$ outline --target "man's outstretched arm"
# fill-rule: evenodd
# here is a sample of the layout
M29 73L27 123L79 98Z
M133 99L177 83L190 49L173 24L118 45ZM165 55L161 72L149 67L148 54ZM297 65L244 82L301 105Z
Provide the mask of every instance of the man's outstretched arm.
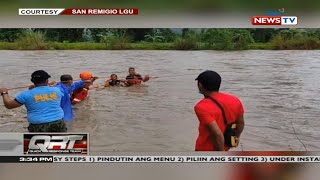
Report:
M3 88L1 90L0 88L0 93L2 93L2 95L1 95L3 99L4 104L7 109L11 109L16 108L22 106L22 104L18 102L18 101L14 99L14 100L11 99L8 93L8 90Z

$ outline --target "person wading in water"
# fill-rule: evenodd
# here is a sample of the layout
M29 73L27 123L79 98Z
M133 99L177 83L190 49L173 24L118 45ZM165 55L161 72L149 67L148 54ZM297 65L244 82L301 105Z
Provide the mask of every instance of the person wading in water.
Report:
M11 99L8 93L8 89L4 88L0 88L0 93L3 99L4 104L7 109L13 109L25 105L27 112L27 119L29 123L28 128L29 132L66 132L67 130L65 123L62 119L63 119L64 113L61 107L61 101L63 94L58 87L50 87L48 84L48 80L51 76L46 72L42 70L34 71L31 76L31 80L34 84L32 89L21 92L15 99Z
M93 88L93 82L98 79L98 77L93 75L93 73L89 72L81 72L80 74L80 78L81 80L86 82L84 87L73 91L71 99L72 99L72 105L74 105L84 100L88 97L89 97L89 90Z
M68 74L65 74L60 77L60 81L57 85L58 88L63 92L64 96L62 99L61 104L61 108L62 108L64 112L64 116L63 120L66 121L71 121L74 119L74 115L72 105L71 98L73 91L84 88L86 84L86 81L82 81L82 80L75 82L73 82L73 80L72 76Z
M131 67L130 67L128 71L129 74L127 75L126 80L126 85L129 86L137 84L141 84L143 82L147 82L150 78L147 74L144 78L139 74L135 72L135 68Z

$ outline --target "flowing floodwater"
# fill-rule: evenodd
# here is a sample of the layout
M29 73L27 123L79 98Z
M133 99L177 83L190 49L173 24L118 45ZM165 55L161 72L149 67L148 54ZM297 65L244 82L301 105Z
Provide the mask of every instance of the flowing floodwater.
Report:
M126 151L193 151L197 134L198 121L193 110L194 106L202 97L198 92L195 79L200 72L209 69L219 72L223 79L221 90L238 95L242 100L246 109L245 119L246 125L241 141L241 146L234 150L282 150L315 151L320 149L320 120L320 98L319 94L320 86L318 82L320 78L320 51L241 51L237 52L209 51L0 51L0 86L9 88L30 85L30 75L34 70L43 69L49 72L53 80L58 81L61 74L71 74L77 80L80 71L91 71L101 78L96 82L101 84L112 72L121 77L125 77L128 67L134 66L140 74L160 77L151 80L142 86L132 87L116 87L99 90L92 90L88 100L75 106L76 119L72 123L68 124L70 132L90 132L91 152ZM11 110L5 109L1 100L0 113L0 132L27 132L26 109L22 108ZM20 90L10 92L10 96L15 96Z

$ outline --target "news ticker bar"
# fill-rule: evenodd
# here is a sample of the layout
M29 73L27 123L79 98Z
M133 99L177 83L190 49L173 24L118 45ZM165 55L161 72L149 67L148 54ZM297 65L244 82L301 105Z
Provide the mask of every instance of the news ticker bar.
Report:
M40 8L32 8L24 9L20 8L19 11L19 15L28 16L42 16L63 15L139 15L139 9L135 8L71 8L67 9L63 8L54 9L50 8L46 9Z
M320 156L0 156L0 163L320 163Z

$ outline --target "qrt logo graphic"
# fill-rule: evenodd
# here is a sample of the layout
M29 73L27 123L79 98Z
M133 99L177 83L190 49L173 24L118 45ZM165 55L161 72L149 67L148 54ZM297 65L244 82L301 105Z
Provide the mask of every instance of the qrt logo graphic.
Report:
M24 154L79 154L83 155L84 154L88 154L88 139L89 135L87 134L24 134Z

